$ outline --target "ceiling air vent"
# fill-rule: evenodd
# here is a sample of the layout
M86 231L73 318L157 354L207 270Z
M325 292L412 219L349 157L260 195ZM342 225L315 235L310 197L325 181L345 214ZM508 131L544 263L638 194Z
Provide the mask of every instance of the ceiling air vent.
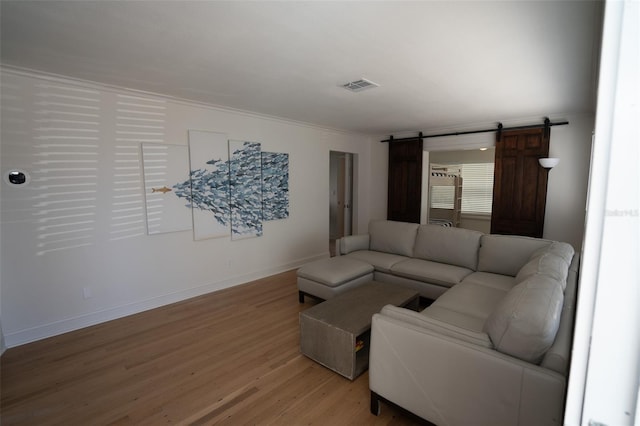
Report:
M353 92L358 92L375 87L379 87L379 85L369 80L363 78L358 80L347 83L342 85L344 88Z

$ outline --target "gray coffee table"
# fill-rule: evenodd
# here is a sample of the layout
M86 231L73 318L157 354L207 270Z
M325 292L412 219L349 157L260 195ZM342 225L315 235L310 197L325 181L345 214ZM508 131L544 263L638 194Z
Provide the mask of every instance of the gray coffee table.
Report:
M417 310L419 305L419 293L414 290L396 285L371 281L308 309L300 313L300 338L301 352L306 356L349 379L353 380L368 368L369 356L370 329L373 314L377 313L387 304L406 307Z

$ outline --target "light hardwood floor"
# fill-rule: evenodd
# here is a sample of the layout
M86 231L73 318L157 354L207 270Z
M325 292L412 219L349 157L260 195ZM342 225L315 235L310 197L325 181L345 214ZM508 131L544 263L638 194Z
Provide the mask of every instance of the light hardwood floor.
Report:
M313 302L298 304L295 271L289 271L250 283L51 338L7 350L1 358L1 388L0 421L1 425L92 425L159 424L300 425L408 425L416 423L396 408L383 404L380 417L369 413L368 373L352 382L313 362L299 353L299 312L312 306Z

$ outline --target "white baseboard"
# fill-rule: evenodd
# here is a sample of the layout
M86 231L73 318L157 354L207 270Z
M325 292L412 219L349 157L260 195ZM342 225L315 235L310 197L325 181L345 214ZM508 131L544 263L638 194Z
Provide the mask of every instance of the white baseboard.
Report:
M262 270L236 276L220 281L156 297L146 300L132 303L50 323L12 333L6 334L2 347L10 348L94 325L156 308L238 285L290 270L312 261L329 257L329 252L298 260ZM293 299L292 303L297 303L297 299Z
M7 348L5 341L4 335L1 328L0 329L0 356L4 353Z

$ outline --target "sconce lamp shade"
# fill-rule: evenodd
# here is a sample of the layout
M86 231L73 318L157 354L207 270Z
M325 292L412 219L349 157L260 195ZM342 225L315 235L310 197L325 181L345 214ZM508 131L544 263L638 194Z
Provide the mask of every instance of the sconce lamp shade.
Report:
M539 162L541 166L547 169L550 169L554 167L559 163L560 159L558 158L539 158Z

